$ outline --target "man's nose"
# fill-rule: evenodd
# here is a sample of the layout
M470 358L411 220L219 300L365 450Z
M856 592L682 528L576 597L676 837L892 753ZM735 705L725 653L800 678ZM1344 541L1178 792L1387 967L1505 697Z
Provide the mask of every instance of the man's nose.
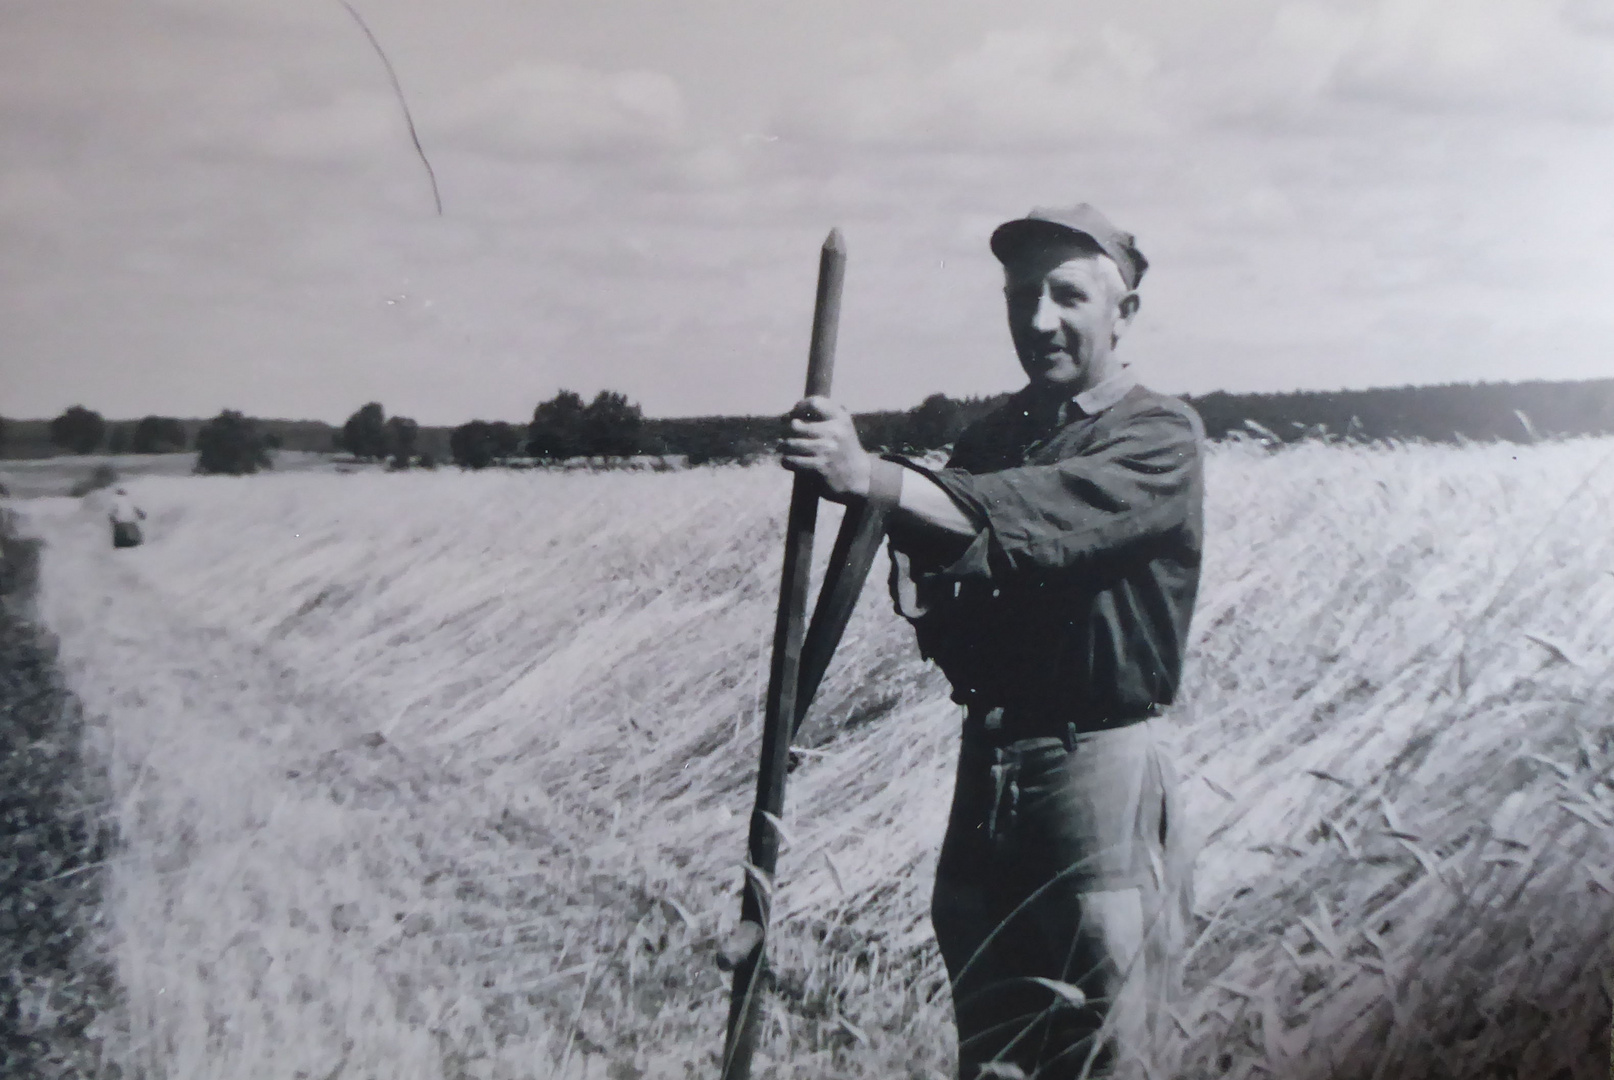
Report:
M1057 306L1045 290L1038 298L1032 321L1033 328L1040 333L1051 334L1058 330L1060 322Z

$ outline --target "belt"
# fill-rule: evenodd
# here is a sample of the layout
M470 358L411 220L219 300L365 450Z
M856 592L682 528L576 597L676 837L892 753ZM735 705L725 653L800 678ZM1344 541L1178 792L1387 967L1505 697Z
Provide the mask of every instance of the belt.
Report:
M1050 738L1064 742L1067 750L1073 749L1076 737L1081 734L1123 728L1159 715L1157 709L1129 716L1085 715L1077 720L1050 714L1042 710L1025 711L1003 706L988 708L974 706L967 711L963 729L965 735L994 746L1003 746L1029 739Z

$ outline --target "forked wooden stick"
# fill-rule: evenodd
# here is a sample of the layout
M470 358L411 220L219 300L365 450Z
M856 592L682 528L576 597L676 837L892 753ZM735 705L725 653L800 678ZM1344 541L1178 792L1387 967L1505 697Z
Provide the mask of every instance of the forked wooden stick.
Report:
M733 965L733 981L721 1077L725 1080L747 1079L758 1033L759 1006L774 875L780 839L774 823L782 814L791 738L795 724L804 639L810 568L819 497L818 479L798 473L793 484L765 710L756 800L750 823L740 928L725 950L727 962ZM844 245L839 231L833 229L822 246L805 396L827 396L830 390L845 261Z

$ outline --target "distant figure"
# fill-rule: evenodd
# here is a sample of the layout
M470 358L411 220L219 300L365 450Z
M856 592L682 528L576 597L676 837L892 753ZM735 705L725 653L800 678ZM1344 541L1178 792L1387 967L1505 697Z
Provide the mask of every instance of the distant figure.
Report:
M140 523L146 518L145 512L134 503L125 489L120 487L115 490L112 504L109 513L114 548L125 548L139 546L143 539Z

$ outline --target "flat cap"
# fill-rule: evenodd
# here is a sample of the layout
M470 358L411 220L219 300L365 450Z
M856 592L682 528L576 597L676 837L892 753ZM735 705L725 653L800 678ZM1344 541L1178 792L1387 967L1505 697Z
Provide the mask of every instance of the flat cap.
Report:
M1091 241L1116 264L1128 289L1135 289L1149 264L1136 246L1133 234L1119 229L1090 204L1081 203L1069 208L1035 208L1024 217L1005 222L993 232L990 243L992 252L1004 265L1013 262L1029 248L1039 243L1045 244L1051 239L1077 237Z

